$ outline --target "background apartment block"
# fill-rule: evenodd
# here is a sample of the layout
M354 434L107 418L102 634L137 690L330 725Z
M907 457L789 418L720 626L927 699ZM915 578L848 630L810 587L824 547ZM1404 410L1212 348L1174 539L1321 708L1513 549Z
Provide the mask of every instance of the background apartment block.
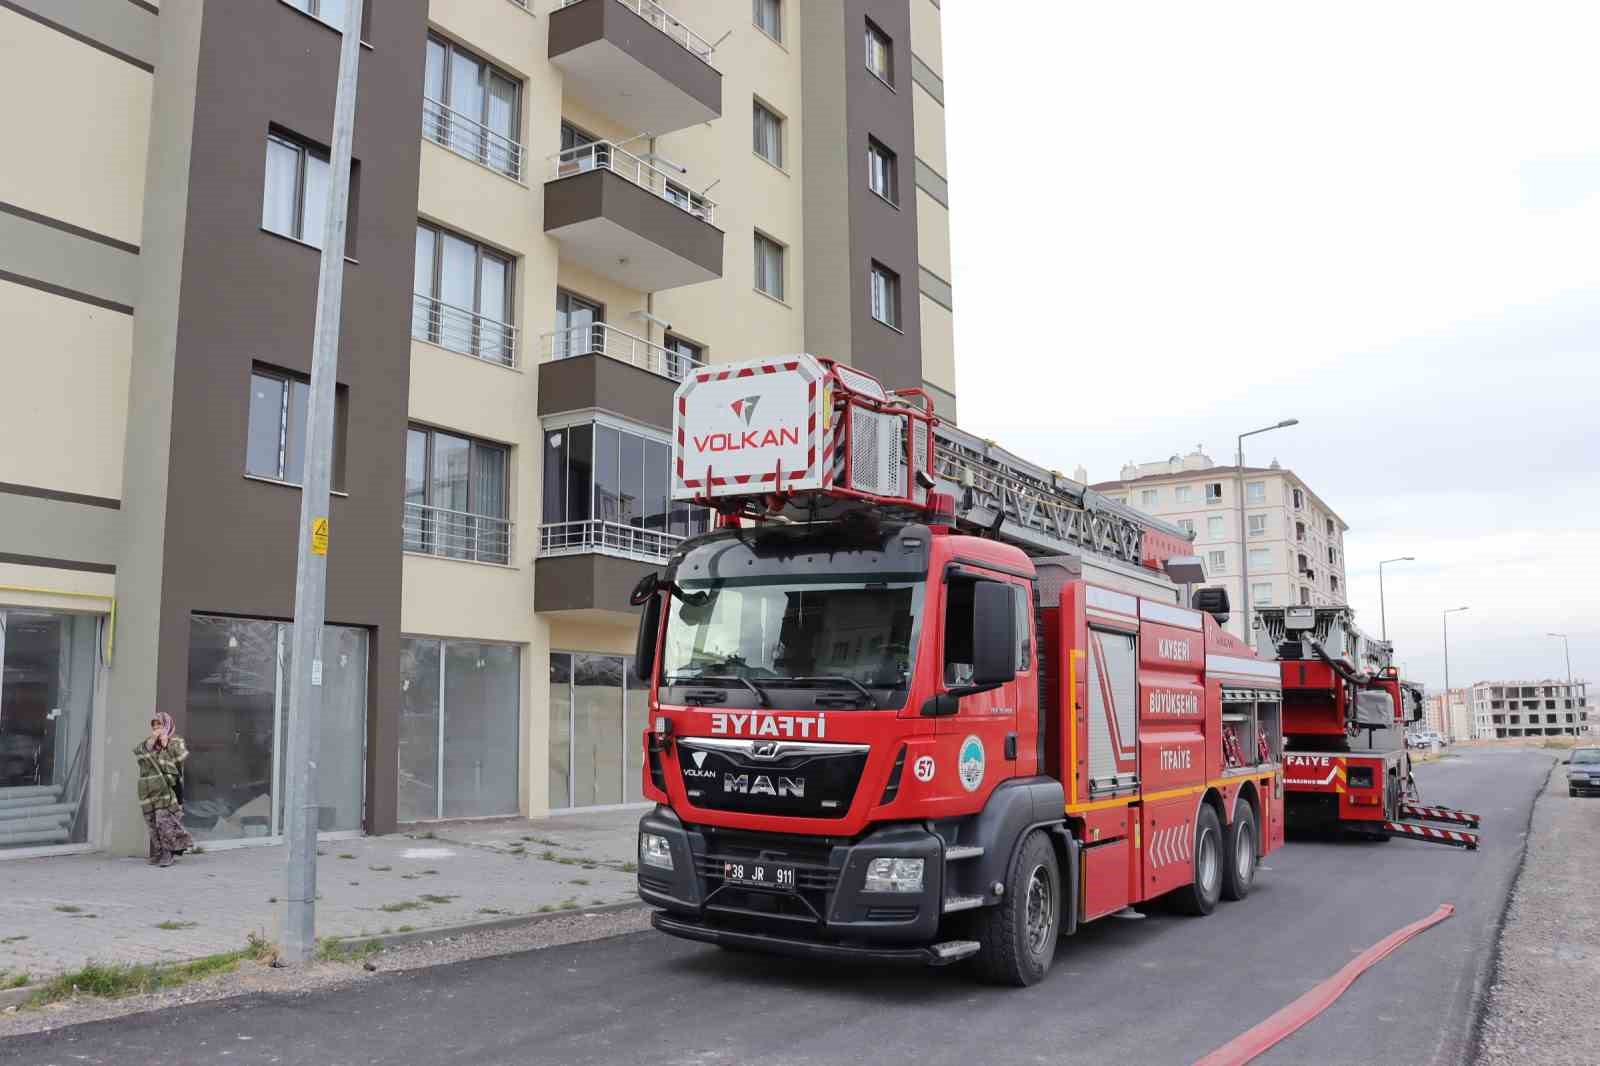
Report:
M1537 681L1488 681L1473 683L1470 692L1474 738L1489 739L1531 736L1580 736L1590 732L1591 722L1588 707L1585 681L1572 682L1546 679Z
M1248 624L1241 612L1244 562L1240 552L1247 552L1252 606L1345 604L1347 593L1344 548L1345 522L1291 470L1281 468L1275 460L1269 467L1220 467L1197 447L1192 453L1157 462L1125 465L1119 480L1097 483L1093 488L1143 511L1174 522L1194 535L1195 552L1204 562L1208 584L1226 588L1235 610L1226 628L1243 637ZM1241 542L1239 494L1244 493L1244 523L1248 532Z
M801 349L850 361L897 387L922 386L951 417L955 399L939 10L933 0L720 0L678 5L636 0L368 0L363 26L340 362L319 794L325 832L388 831L400 823L610 805L637 800L644 691L627 677L635 623L625 592L706 519L668 499L670 395L694 366ZM129 753L155 709L171 710L191 744L187 814L195 834L214 845L279 838L286 678L312 324L343 3L338 0L15 2L0 7L0 84L9 90L14 145L0 169L0 440L0 849L142 846Z
M1454 688L1445 693L1437 692L1425 694L1423 726L1437 732L1449 742L1475 737L1471 690L1466 688Z

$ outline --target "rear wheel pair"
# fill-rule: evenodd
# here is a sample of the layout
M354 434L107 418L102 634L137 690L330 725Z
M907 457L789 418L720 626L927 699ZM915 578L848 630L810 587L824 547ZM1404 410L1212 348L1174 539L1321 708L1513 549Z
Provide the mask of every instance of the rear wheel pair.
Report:
M1241 900L1249 894L1256 868L1257 831L1253 811L1248 802L1242 799L1236 805L1234 821L1224 831L1215 810L1207 804L1201 805L1196 821L1191 883L1174 892L1174 900L1180 910L1191 915L1202 916L1212 913L1220 899Z

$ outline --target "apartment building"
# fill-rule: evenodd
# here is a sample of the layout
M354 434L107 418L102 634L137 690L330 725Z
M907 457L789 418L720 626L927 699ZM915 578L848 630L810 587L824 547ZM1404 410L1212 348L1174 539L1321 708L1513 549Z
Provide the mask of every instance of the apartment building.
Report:
M367 0L364 13L341 339L318 780L321 829L329 833L384 832L406 823L607 806L637 800L644 691L627 677L635 623L625 592L706 519L667 497L671 394L693 367L800 349L853 362L897 387L923 386L947 416L956 414L939 10L934 0ZM130 755L154 710L170 710L190 743L185 814L196 837L215 847L281 840L284 724L306 400L338 52L346 21L343 0L111 0L95 5L16 0L0 7L0 71L16 146L0 167L0 483L0 855L143 846Z
M1175 522L1194 536L1195 552L1204 562L1208 584L1226 588L1235 611L1226 628L1243 637L1247 623L1239 609L1247 569L1251 606L1345 604L1347 591L1344 539L1348 526L1303 480L1274 461L1267 467L1219 466L1197 446L1193 452L1163 461L1125 465L1118 480L1099 483L1091 487L1147 513Z
M1445 693L1432 693L1425 695L1423 724L1427 728L1436 731L1449 742L1471 738L1477 735L1474 729L1471 690L1466 688L1454 688Z
M1473 737L1484 739L1533 736L1579 736L1589 734L1592 724L1587 703L1586 682L1544 679L1536 681L1486 681L1474 683L1470 689Z

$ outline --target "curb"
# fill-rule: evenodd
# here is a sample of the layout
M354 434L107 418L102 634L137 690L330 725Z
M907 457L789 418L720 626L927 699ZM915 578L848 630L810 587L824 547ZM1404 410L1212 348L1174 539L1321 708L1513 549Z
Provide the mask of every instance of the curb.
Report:
M377 943L382 950L425 941L450 939L471 934L524 927L552 920L582 915L615 913L646 909L647 905L639 900L628 900L615 903L550 911L412 930L401 933L328 937L326 941L346 949L365 947ZM0 1006L4 1005L4 1000L0 998Z
M39 990L33 983L19 988L0 990L0 1009L23 1004Z

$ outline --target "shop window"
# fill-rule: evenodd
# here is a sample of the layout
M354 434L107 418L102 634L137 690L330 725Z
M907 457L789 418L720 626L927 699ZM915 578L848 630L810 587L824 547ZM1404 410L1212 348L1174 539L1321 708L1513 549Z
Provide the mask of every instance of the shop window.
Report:
M550 764L548 802L552 809L617 805L642 801L642 739L648 718L646 686L632 678L632 657L594 653L557 651L550 655Z
M399 750L398 820L404 822L517 814L519 806L520 696L520 648L512 645L408 638L401 641L402 711Z

